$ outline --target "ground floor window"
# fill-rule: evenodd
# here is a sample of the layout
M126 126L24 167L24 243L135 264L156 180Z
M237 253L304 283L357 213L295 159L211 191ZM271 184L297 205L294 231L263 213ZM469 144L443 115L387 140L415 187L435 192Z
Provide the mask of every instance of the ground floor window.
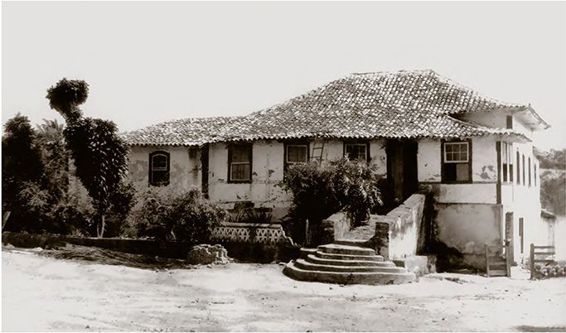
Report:
M229 146L228 151L228 178L230 182L251 182L252 170L252 144L234 144Z
M459 141L457 142L443 142L442 147L442 178L443 182L471 182L471 161L470 150L471 142L467 141Z
M149 184L155 186L165 186L169 184L170 174L170 157L169 153L161 151L153 152L149 155Z
M285 145L285 168L300 163L304 163L308 162L309 148L308 143L289 143Z
M344 144L344 156L350 160L369 161L369 144L366 142L348 142Z

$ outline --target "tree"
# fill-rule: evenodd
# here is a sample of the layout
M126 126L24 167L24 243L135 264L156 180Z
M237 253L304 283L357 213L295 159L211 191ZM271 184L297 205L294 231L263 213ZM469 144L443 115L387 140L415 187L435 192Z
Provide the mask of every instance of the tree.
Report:
M337 212L343 210L348 213L354 224L360 224L368 218L371 211L382 205L381 194L378 185L380 179L372 168L367 166L365 162L350 161L345 158L325 165L320 165L316 162L301 164L290 167L280 185L286 190L293 194L293 204L291 210L291 215L296 222L303 223L308 220L314 243L320 241L321 232L320 228L322 220Z
M44 175L44 167L41 158L40 150L35 142L36 134L31 126L28 118L18 113L14 118L8 120L4 127L4 132L2 140L2 206L3 212L11 212L12 219L18 220L19 224L10 226L9 229L25 229L34 228L34 223L37 224L28 208L28 203L21 195L30 183L34 188L45 180Z
M57 122L57 120L45 120L44 118L43 123L36 127L36 141L41 153L42 160L45 168L46 181L46 185L54 200L58 201L68 193L69 177L69 155L65 145L64 132L64 125Z
M47 97L50 102L50 107L60 113L64 118L67 125L64 132L67 147L71 154L76 170L76 175L85 188L93 201L93 205L98 217L97 235L103 238L105 226L105 216L110 205L109 197L111 193L118 190L127 171L127 145L117 134L117 127L113 122L100 119L87 118L83 117L79 106L87 100L89 88L86 82L79 80L68 80L64 78L55 85L48 89Z

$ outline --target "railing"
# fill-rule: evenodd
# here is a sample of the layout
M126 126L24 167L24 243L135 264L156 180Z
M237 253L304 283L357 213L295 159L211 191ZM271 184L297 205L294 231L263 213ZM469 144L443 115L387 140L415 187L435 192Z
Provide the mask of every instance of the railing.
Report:
M260 243L273 245L285 242L293 243L290 238L286 236L281 224L265 224L243 223L225 222L213 229L212 235L212 239L217 240L241 242Z
M532 242L530 245L530 259L529 263L531 275L530 276L531 279L542 278L549 276L559 276L565 274L564 267L560 267L559 265L553 265L549 266L548 264L552 264L556 263L554 256L555 256L555 246L535 246ZM536 264L544 264L545 267ZM545 269L547 266L549 270Z
M498 276L505 276L510 277L511 275L510 266L511 268L511 256L509 255L510 247L510 242L506 240L504 245L491 245L485 244L485 252L486 274L487 277Z

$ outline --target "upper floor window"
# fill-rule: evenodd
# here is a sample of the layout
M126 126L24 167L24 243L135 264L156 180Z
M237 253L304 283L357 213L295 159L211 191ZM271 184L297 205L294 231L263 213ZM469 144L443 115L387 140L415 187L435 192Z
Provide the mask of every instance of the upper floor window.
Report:
M300 163L304 163L308 162L309 148L308 143L290 143L285 145L285 167L286 167Z
M522 158L522 181L523 185L526 185L526 179L525 174L526 176L525 169L526 168L525 161L525 157L523 153Z
M235 144L229 146L228 151L228 176L229 182L251 182L252 170L252 144Z
M509 145L505 142L501 142L501 150L502 170L502 178L503 182L507 182L508 180L509 166L510 158L508 149Z
M165 186L169 184L170 176L170 157L169 153L161 151L150 153L149 158L149 184L155 186Z
M517 184L521 184L521 158L519 154L519 151L517 151Z
M344 144L344 156L353 161L354 160L368 161L369 157L369 144L366 142L352 142Z
M528 184L530 188L531 185L531 178L532 180L531 173L531 159L529 156L528 161Z
M471 143L467 141L465 142L443 142L442 163L442 178L443 182L471 182L471 166L470 149Z
M512 115L508 115L506 118L506 128L509 129L513 129L513 117Z

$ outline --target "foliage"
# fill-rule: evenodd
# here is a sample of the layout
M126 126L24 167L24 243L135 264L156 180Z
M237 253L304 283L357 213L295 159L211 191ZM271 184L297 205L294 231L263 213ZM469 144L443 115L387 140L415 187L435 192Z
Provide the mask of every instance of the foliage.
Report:
M540 170L540 194L542 207L558 215L566 215L566 149L558 150L542 151L535 148L534 153L539 160Z
M115 191L109 194L109 199L110 205L108 209L106 224L106 237L114 237L121 236L124 234L127 227L124 222L128 216L135 203L135 197L136 191L133 185L129 182L122 182Z
M38 192L40 185L44 180L44 169L39 148L35 143L36 135L27 117L18 114L13 118L8 120L4 127L4 133L2 139L2 210L11 212L11 220L18 220L18 225L8 222L7 225L8 230L30 230L38 227L37 222L33 220L38 217L34 215L37 211L36 207L29 209L27 200L32 193ZM45 198L41 194L37 201L32 201L42 207L41 201Z
M48 228L46 228L48 232L69 235L67 234L78 236L92 236L96 234L96 227L94 219L95 212L90 198L73 193L69 193L64 196L57 203L49 212L48 216L49 218Z
M44 120L43 124L38 125L36 129L36 141L41 153L41 157L45 170L45 180L47 189L54 198L55 201L62 199L68 191L69 181L69 155L65 146L64 133L64 126L55 120Z
M103 236L105 228L105 217L110 205L110 194L118 190L127 171L127 147L125 143L117 134L117 126L112 122L99 119L83 118L78 106L86 101L88 94L88 84L83 81L63 79L49 89L47 97L50 101L50 106L63 115L67 123L64 133L66 144L76 168L76 175L86 189L89 195L93 200L93 204L100 220L97 233L99 237Z
M535 156L539 159L540 163L540 169L555 169L566 170L566 149L556 150L552 149L548 152L539 150L535 148L534 151Z
M226 218L227 214L225 210L211 203L202 197L201 192L197 189L192 189L186 193L176 194L160 189L152 188L140 195L130 217L138 228L137 236L144 237L150 237L163 240L170 240L185 241L195 243L204 243L208 242L214 226Z
M318 243L320 236L320 225L322 220L339 211L344 210L349 214L355 224L359 224L368 219L371 210L382 204L380 191L378 187L379 178L372 167L368 167L364 162L343 159L320 165L314 162L292 166L287 172L284 179L280 185L286 190L293 194L293 205L291 211L291 215L295 221L304 221L308 219L313 233L313 241ZM300 230L300 226L294 230Z
M540 189L542 207L558 215L566 215L566 172L562 170L541 170L541 180Z
M48 89L48 93L46 97L50 102L50 107L60 113L64 117L67 122L72 122L81 117L81 112L78 106L84 103L88 97L89 87L85 81L79 80L68 80L64 78L54 86Z

